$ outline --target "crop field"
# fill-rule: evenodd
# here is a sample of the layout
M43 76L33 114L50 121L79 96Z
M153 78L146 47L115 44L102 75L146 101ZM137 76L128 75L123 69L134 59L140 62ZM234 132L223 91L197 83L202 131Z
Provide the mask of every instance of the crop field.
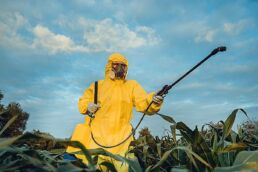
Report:
M138 158L130 159L112 154L100 148L92 150L88 150L79 142L72 142L67 139L59 139L55 138L49 134L38 131L26 132L21 135L6 138L2 137L2 133L11 126L16 117L11 118L1 129L0 150L0 171L63 171L100 171L97 165L99 155L112 157L110 158L129 164L129 171L178 171L182 172L193 171L223 171L227 172L234 171L257 171L258 167L258 122L249 119L247 113L242 109L234 109L227 119L197 127L193 130L182 122L176 122L172 117L160 114L157 114L170 123L171 130L165 135L161 137L152 136L148 128L143 128L139 133L139 137L132 142L128 153L132 153ZM63 156L66 146L71 145L80 149L77 153L85 156L89 162L86 166L79 159L75 160L66 160ZM232 128L237 115L245 115L247 120L238 126L238 131L233 131ZM119 171L110 161L100 163L111 171ZM1 112L1 116L6 112Z
M0 0L0 172L133 172L258 172L258 0L122 0Z

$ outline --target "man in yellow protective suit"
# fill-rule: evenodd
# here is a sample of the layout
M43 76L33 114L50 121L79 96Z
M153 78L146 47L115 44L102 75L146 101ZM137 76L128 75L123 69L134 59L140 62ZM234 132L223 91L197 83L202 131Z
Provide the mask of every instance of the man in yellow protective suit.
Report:
M105 71L105 80L98 80L98 103L94 104L94 83L91 84L80 98L78 103L78 107L81 114L85 114L85 124L83 124L83 129L79 128L75 129L71 140L77 140L83 143L87 149L100 148L94 141L102 145L111 146L119 143L129 136L133 129L130 123L132 116L133 107L135 107L137 111L144 112L150 103L154 101L148 110L147 114L152 115L159 110L163 101L163 97L155 94L154 92L147 94L137 81L133 80L126 80L126 77L128 69L128 61L124 56L118 53L114 53L109 56ZM118 146L111 148L104 148L108 151L114 154L118 154L124 156L128 150L130 142L134 139L132 135L126 142ZM128 166L123 162L122 167L120 162L115 161L114 166L120 171L128 171ZM71 152L78 151L72 147L68 147L67 152ZM79 155L75 155L79 158L81 158L87 163L86 159ZM94 118L89 117L87 114L94 114ZM95 141L91 138L90 131L94 137ZM102 161L109 160L103 156ZM100 164L101 160L97 163ZM103 170L105 169L99 167Z

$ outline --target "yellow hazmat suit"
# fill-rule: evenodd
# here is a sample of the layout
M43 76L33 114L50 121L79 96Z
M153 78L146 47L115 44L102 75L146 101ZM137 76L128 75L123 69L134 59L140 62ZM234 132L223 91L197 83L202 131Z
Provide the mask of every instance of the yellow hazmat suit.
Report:
M71 140L77 140L82 142L87 149L99 148L92 139L89 131L91 130L96 141L102 145L111 146L121 142L131 133L132 127L130 123L132 116L133 107L135 107L137 111L144 112L151 101L155 93L154 92L147 94L137 81L123 79L118 80L110 78L110 72L112 68L112 63L117 62L126 64L128 70L128 61L124 56L118 53L113 53L108 59L108 63L106 64L105 75L105 79L98 81L98 102L100 105L100 109L95 114L95 118L92 119L91 126L89 126L90 119L88 115L85 118L85 124L80 124L74 132ZM89 88L87 88L83 95L79 100L78 106L80 113L85 114L87 110L88 103L93 102L94 100L94 83L92 83ZM119 146L112 148L107 148L106 150L114 154L118 154L124 156L128 149L130 143L133 139L133 135L126 142ZM161 105L153 103L146 114L152 115L159 110ZM121 171L128 171L128 169L124 164L124 168L121 169L121 163L117 162L113 165ZM67 152L73 152L79 150L72 147L68 147ZM77 155L78 159L83 157ZM80 129L83 125L85 129ZM87 162L84 157L84 162Z

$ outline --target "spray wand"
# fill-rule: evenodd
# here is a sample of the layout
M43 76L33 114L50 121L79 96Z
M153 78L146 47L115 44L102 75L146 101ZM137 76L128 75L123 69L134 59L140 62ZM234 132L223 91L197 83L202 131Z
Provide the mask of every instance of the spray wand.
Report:
M194 70L202 64L211 57L219 52L227 51L225 46L222 46L215 49L206 57L189 70L183 75L178 79L171 84L172 85L167 85L163 86L163 88L156 94L165 97L168 93L171 88L172 88L184 78L188 75ZM97 142L92 133L91 131L91 136L94 142L99 146L105 148L111 148L116 147L124 143L133 135L135 135L135 133L145 116L150 107L154 102L152 101L148 106L144 112L140 120L137 125L129 135L123 140L119 143L112 145L108 145L110 146L103 145Z

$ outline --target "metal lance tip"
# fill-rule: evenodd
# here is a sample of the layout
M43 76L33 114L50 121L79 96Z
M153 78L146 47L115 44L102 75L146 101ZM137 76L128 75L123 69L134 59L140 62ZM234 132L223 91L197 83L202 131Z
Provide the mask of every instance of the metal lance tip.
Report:
M212 56L213 55L218 54L216 53L226 51L226 47L224 46L220 46L222 47L219 47L213 50L210 55Z
M224 46L220 47L218 47L218 51L222 51L220 52L225 51L226 51L226 47Z

